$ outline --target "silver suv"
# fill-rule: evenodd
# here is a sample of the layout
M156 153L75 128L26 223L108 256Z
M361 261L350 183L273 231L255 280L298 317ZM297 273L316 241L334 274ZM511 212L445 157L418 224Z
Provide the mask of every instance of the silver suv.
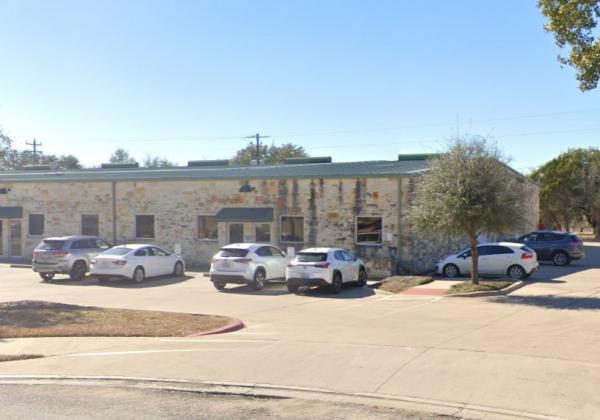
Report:
M33 253L32 267L34 272L38 272L41 278L45 281L50 281L57 274L68 274L72 280L81 280L89 269L90 264L90 260L111 247L108 243L96 237L90 236L66 236L61 237L46 238L36 247Z

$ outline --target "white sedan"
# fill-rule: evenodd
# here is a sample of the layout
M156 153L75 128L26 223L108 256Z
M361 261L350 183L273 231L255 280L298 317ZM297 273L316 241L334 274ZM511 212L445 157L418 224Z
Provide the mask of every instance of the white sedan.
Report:
M122 278L131 279L140 284L145 278L173 274L171 275L180 276L184 275L185 267L183 259L180 255L171 254L164 250L156 246L147 244L127 244L114 247L100 254L90 262L90 267L91 275L103 281L109 278Z
M523 279L528 277L538 269L539 265L535 251L522 244L506 242L490 243L478 245L478 266L480 275L506 275L513 279ZM437 273L451 278L461 275L469 275L471 271L471 250L467 249L457 254L448 256L437 263L435 268Z

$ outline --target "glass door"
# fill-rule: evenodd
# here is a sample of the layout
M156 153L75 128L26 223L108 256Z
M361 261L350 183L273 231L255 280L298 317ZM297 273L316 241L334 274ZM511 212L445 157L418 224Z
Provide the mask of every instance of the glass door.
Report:
M230 223L229 226L229 243L243 243L244 241L244 225L241 223Z
M10 221L10 256L17 257L22 256L22 234L21 221Z

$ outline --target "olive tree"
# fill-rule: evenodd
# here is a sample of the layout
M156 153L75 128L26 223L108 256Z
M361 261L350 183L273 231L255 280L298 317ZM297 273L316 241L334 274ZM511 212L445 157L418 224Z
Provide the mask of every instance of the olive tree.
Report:
M525 222L525 178L506 166L506 160L493 142L486 138L477 136L452 139L447 151L431 159L429 168L417 183L413 197L413 204L410 210L410 219L413 229L427 233L450 236L464 235L468 238L471 250L471 282L478 285L478 236L484 233L502 235L511 233Z

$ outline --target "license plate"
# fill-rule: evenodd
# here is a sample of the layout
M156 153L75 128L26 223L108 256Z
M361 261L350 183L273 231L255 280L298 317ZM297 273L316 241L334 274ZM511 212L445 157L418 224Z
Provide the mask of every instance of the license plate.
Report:
M310 278L310 274L308 273L303 272L303 273L300 274L300 275L302 279L306 279Z

